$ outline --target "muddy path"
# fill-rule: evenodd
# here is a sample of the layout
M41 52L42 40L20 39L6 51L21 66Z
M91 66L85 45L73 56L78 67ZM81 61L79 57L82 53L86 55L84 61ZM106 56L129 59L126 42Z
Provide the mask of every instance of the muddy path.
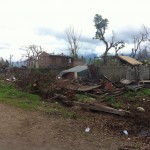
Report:
M16 108L2 104L0 104L0 149L3 150L67 150L65 149L72 150L120 150L124 148L133 149L148 149L148 145L145 145L139 141L141 140L130 136L126 137L125 135L119 134L121 133L116 134L107 128L107 121L111 122L112 116L107 115L107 120L105 115L101 114L93 114L90 116L90 120L86 119L65 119L59 116L51 115L44 114L40 112L35 112L27 111ZM89 126L90 128L90 132L86 133L84 129ZM88 116L86 112L84 117ZM114 130L116 129L111 129Z

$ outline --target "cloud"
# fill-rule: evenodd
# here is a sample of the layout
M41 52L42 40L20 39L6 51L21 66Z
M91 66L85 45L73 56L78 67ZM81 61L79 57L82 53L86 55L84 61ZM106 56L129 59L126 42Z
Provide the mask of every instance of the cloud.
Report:
M35 32L37 35L42 36L52 36L58 39L65 39L65 31L64 33L60 31L56 31L53 29L44 27L40 27L36 29Z
M42 27L36 29L36 34L40 37L50 37L48 38L52 40L49 42L49 44L47 42L47 47L50 44L50 42L54 41L56 41L52 43L54 44L55 42L55 50L53 50L57 52L60 51L64 51L64 53L68 53L68 43L66 38L65 31L64 32L60 31L56 31L50 28ZM100 44L101 42L97 41L99 40L94 40L93 37L87 36L87 37L83 35L81 35L79 39L80 44L80 48L79 52L82 53L84 52L87 53L93 52L96 46ZM51 38L53 37L54 39ZM56 48L57 46L57 50Z
M0 50L5 50L10 48L11 46L11 44L7 43L0 43Z
M65 32L60 31L62 30L57 31L51 28L41 27L40 27L36 29L36 34L40 37L49 40L46 45L56 53L60 53L63 52L67 54L69 54L68 45L66 38ZM124 41L125 43L125 48L121 49L120 52L124 53L130 53L132 48L133 48L133 36L138 34L140 30L140 25L139 27L129 26L125 26L122 28L118 28L117 31L113 31L113 33L109 31L110 32L106 32L105 36L107 41L111 42L111 41L112 36L114 33L116 43L118 41ZM95 36L87 35L89 36L83 35L81 33L80 40L80 48L78 52L83 55L86 54L94 53L100 55L105 52L105 46L103 42L92 38ZM115 53L114 49L111 49L110 51L111 53Z
M140 29L141 28L130 26L125 26L122 28L117 30L117 32L114 32L116 40L120 40L124 41L124 42L129 44L133 44L133 36L137 35L139 33Z

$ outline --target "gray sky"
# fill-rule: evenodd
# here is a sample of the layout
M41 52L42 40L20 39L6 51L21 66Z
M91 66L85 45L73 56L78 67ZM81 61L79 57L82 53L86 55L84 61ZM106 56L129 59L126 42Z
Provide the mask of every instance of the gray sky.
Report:
M19 60L24 51L19 50L20 47L34 44L39 45L44 48L44 50L50 53L54 52L55 54L62 53L62 52L67 54L67 44L65 40L65 29L71 26L79 33L81 33L81 48L80 53L84 54L91 53L102 54L104 48L98 40L92 40L95 34L95 30L93 21L95 14L99 14L108 19L109 23L107 35L108 39L111 35L113 29L117 38L121 40L126 40L126 47L121 52L129 51L132 47L132 43L131 38L138 31L142 24L144 24L148 27L150 27L150 21L149 16L150 12L149 5L149 0L0 0L0 57L8 59L10 54L13 55L13 60Z

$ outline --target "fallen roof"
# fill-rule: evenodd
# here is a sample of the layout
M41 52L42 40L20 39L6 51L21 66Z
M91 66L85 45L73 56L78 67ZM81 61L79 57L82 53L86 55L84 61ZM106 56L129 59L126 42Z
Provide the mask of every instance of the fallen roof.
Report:
M142 63L133 58L132 58L128 56L117 56L118 58L128 63L129 63L129 64L134 66L135 65L142 65Z
M85 66L78 66L65 70L60 72L59 76L61 76L66 73L73 72L80 72L88 69L87 65L83 65Z

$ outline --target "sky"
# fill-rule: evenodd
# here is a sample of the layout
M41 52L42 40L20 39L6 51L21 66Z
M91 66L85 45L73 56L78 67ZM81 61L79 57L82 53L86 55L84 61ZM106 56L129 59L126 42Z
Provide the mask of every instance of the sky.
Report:
M103 18L107 18L109 21L106 37L109 39L112 35L112 31L114 32L117 40L121 40L125 41L126 45L121 51L122 53L126 52L130 52L133 46L133 42L132 37L139 32L140 29L143 24L150 28L150 21L149 17L150 13L149 4L149 0L0 0L0 57L3 57L5 59L9 59L10 55L13 55L13 60L19 60L23 59L22 56L25 52L20 48L26 46L33 45L41 46L43 50L49 53L53 53L58 54L63 53L68 55L68 44L66 38L65 30L71 26L75 29L76 33L80 34L80 48L79 53L83 55L94 53L100 56L104 51L104 47L102 43L98 40L93 40L94 35L96 30L93 21L95 14L100 14ZM113 50L110 52L113 53Z

